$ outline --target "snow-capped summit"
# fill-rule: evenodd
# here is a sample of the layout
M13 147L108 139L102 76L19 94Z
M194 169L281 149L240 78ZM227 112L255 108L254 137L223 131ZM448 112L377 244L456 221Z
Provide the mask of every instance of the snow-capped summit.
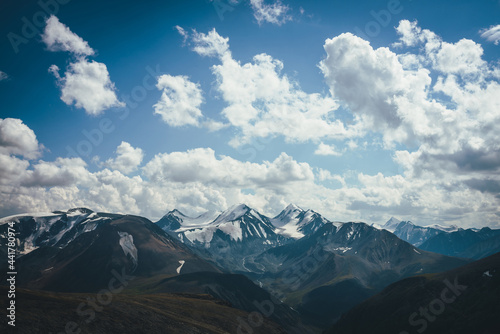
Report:
M99 214L87 208L76 208L65 211L58 211L43 213L29 213L6 217L0 220L0 232L7 228L7 223L11 222L15 222L19 231L18 237L19 241L18 249L21 254L26 254L42 246L64 247L80 235L93 230L99 225L106 221L112 220L111 218L103 214Z
M391 217L382 227L382 228L387 230L391 232L394 232L399 224L401 223L401 221L393 217Z
M296 218L299 214L303 212L304 210L294 204L290 204L274 218L272 220L273 225L277 227L281 227L288 224L291 221Z
M168 213L161 220L157 222L158 226L176 236L182 241L191 244L201 244L208 248L219 239L228 239L234 242L244 242L247 240L258 240L263 244L275 244L279 240L274 232L275 228L267 217L262 215L253 209L244 204L239 204L231 207L221 213L208 212L195 218L191 218L175 210Z
M244 204L237 204L239 205L234 205L229 208L221 213L216 219L213 223L215 225L220 224L218 223L233 221L237 220L243 216L247 214L250 214L256 216L261 216L256 211Z
M393 217L392 217L380 228L390 231L403 240L409 242L415 246L419 246L429 239L443 232L447 233L452 232L458 230L458 227L454 226L442 226L437 224L424 226L417 225L410 221L401 221Z
M305 211L299 207L293 204L290 204L279 214L275 218L271 219L272 224L277 227L276 232L284 236L299 239L314 232L329 221L313 210L309 210Z
M220 213L212 211L208 211L198 216L193 218L188 216L176 209L169 212L158 221L155 223L165 231L180 231L193 228L206 226L212 222Z
M276 233L275 228L268 218L244 204L239 204L231 207L216 216L212 214L205 214L195 218L177 215L171 211L156 223L171 235L188 245L203 250L204 254L209 254L212 259L222 265L223 264L237 270L248 270L246 265L251 265L248 257L284 243L290 239Z

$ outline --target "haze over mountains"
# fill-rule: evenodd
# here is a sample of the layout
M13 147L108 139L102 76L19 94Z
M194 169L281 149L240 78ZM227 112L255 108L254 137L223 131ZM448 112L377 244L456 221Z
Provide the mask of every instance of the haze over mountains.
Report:
M223 212L210 212L191 218L177 210L170 211L156 223L142 217L98 212L83 208L60 211L12 216L0 219L0 239L4 245L8 222L14 222L19 235L18 250L18 288L66 293L62 295L26 291L22 294L31 301L38 298L63 301L67 293L95 293L108 287L110 281L120 278L124 286L123 293L140 303L154 295L160 300L179 302L178 295L183 293L184 303L203 303L210 311L217 312L217 300L236 310L227 314L260 314L267 322L258 327L290 333L318 333L332 326L350 309L392 284L410 277L441 272L466 265L498 251L499 229L466 230L434 226L424 227L392 218L382 228L361 222L331 222L320 214L291 204L275 217L268 217L241 203ZM250 327L248 320L229 322L230 333ZM166 318L153 310L150 317ZM178 333L189 333L176 324ZM130 317L137 317L136 311L130 311ZM218 324L221 319L214 316L213 322ZM492 265L492 276L497 269ZM178 314L172 317L183 318Z

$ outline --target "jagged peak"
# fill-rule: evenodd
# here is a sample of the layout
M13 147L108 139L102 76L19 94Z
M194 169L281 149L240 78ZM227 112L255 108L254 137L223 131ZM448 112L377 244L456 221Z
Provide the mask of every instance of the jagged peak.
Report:
M167 215L172 215L176 216L189 217L177 209L173 209L173 210L167 213Z
M254 210L245 204L242 203L231 206L231 207L224 211L217 217L213 223L216 224L226 221L232 221L236 220L240 218L249 212Z
M291 203L287 205L283 211L293 212L294 211L304 211L303 209L296 205L292 203Z

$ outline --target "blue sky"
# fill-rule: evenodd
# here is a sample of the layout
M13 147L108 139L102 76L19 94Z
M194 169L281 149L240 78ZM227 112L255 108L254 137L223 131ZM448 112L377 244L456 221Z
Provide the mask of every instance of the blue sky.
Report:
M335 220L360 220L381 223L393 216L423 224L436 223L468 226L499 225L500 150L497 125L500 115L498 1L341 1L208 0L188 1L95 1L63 0L19 2L8 0L1 4L0 98L2 102L0 121L0 215L83 206L98 210L139 214L155 219L175 207L189 214L224 209L241 201L269 215L275 215L289 202L318 211Z

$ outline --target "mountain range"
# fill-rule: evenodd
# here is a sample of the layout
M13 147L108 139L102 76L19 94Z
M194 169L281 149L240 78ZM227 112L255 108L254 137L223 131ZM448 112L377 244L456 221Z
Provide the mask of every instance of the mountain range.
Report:
M153 318L170 319L173 333L212 332L206 328L193 323L190 331L184 330L181 319L186 316L168 309L177 305L204 304L207 308L206 317L213 317L212 324L219 324L221 317L213 315L224 306L227 314L239 314L240 320L226 323L233 329L259 332L265 328L271 333L318 333L334 325L345 323L344 314L369 298L374 298L391 286L415 277L425 277L456 268L465 268L475 260L498 252L499 231L487 228L464 230L453 227L421 226L391 218L384 226L359 222L333 222L312 210L305 210L293 204L289 205L275 217L268 217L241 203L222 212L208 212L196 217L190 217L177 210L172 210L155 223L143 217L97 212L84 208L46 213L23 214L0 219L0 245L5 246L8 224L14 224L18 234L17 287L23 289L21 295L33 302L26 303L28 311L39 300L47 300L60 306L75 302L86 294L98 293L115 284L121 285L118 303L126 309L119 311L113 308L102 313L103 320L112 318L117 312L128 313L131 319L139 319L139 314L132 307L150 300L154 303L172 303L159 313L149 307L147 322L154 329ZM34 319L46 329L48 323ZM84 322L81 328L91 329ZM30 317L36 318L36 314L29 312Z
M463 229L453 225L445 227L439 225L419 226L409 221L400 221L393 217L381 227L393 233L400 238L424 250L439 253L444 255L455 256L464 258L479 259L489 256L500 251L500 230L493 230L487 227L480 229L473 228Z

